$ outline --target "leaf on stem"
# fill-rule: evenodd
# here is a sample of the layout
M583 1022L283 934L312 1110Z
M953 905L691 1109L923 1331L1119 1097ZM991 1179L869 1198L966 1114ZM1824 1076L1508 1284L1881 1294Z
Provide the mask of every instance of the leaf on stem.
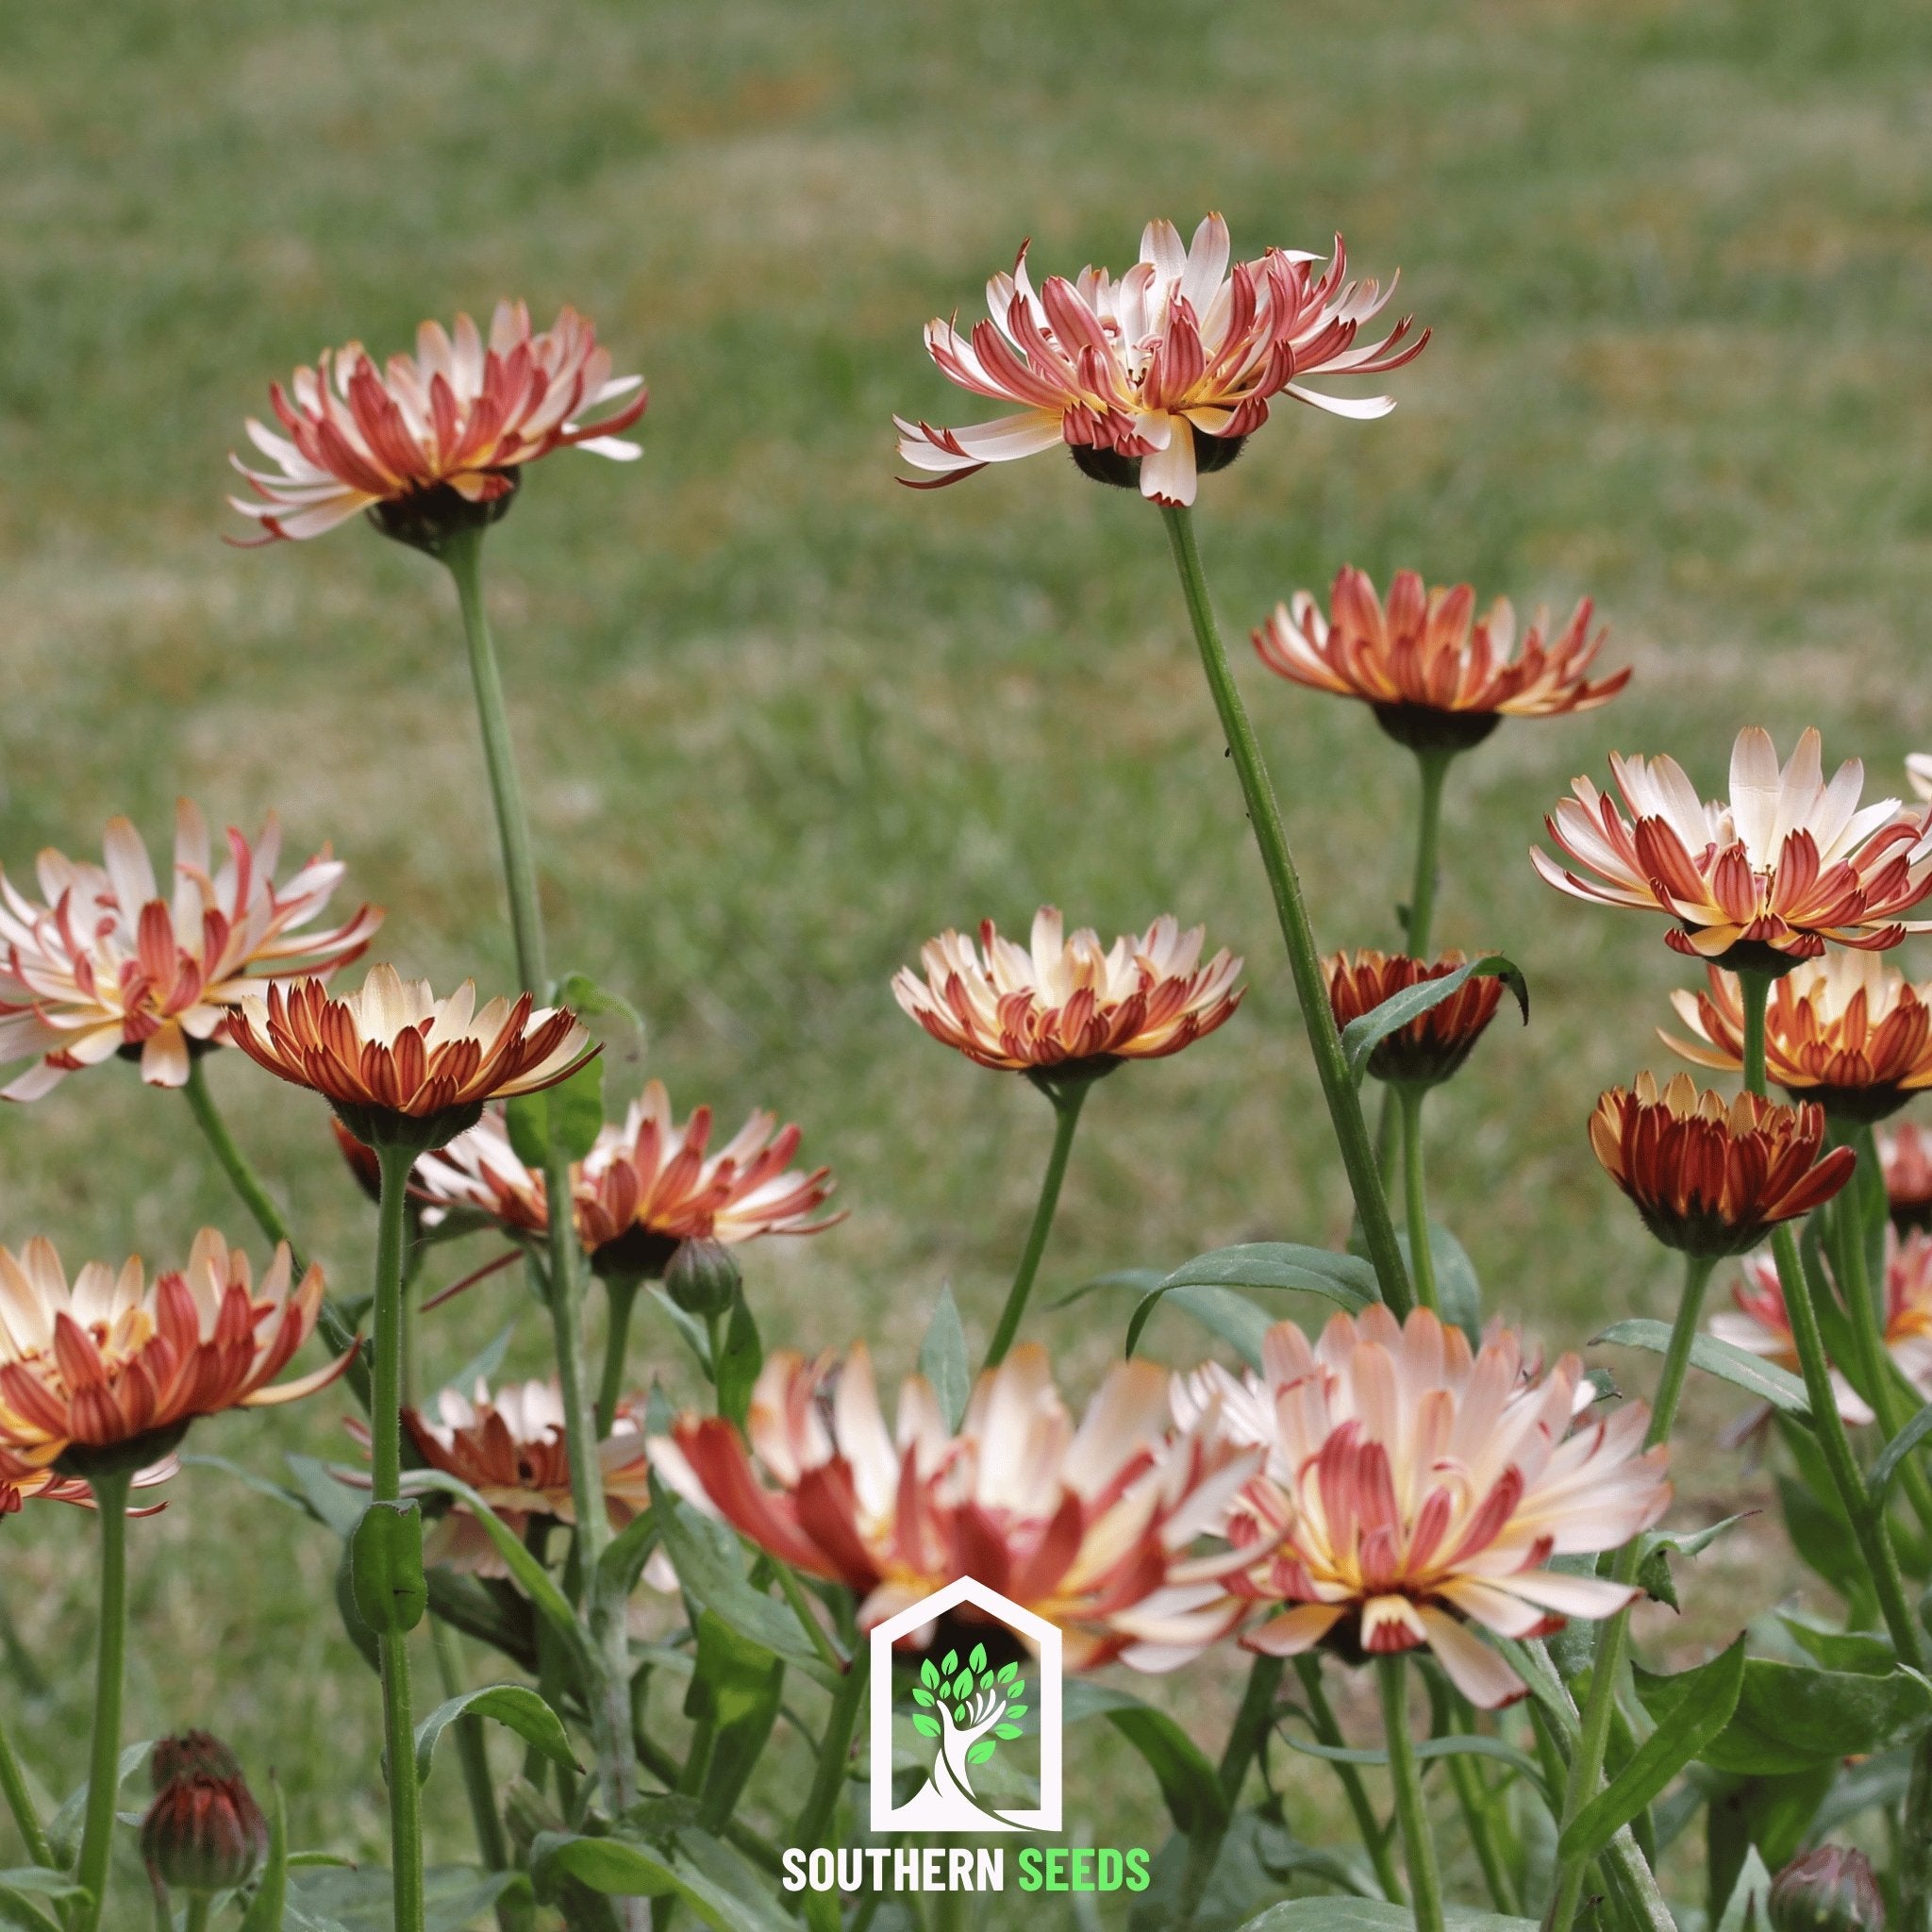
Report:
M530 1870L541 1898L549 1896L558 1877L570 1877L594 1891L616 1896L677 1897L715 1932L795 1932L792 1923L769 1896L754 1892L742 1896L722 1883L693 1857L694 1840L704 1835L686 1825L667 1846L650 1843L629 1836L594 1838L550 1832L540 1834L531 1846Z
M1144 1292L1130 1320L1123 1353L1132 1356L1148 1321L1163 1299L1181 1294L1181 1305L1206 1321L1208 1308L1225 1323L1230 1312L1226 1302L1182 1291L1256 1289L1310 1293L1328 1299L1353 1314L1377 1298L1374 1270L1367 1262L1352 1256L1289 1242L1255 1242L1212 1251L1183 1264ZM1216 1330L1241 1346L1233 1334ZM1114 1277L1125 1284L1138 1276Z
M1867 1478L1868 1493L1875 1505L1882 1501L1890 1483L1907 1456L1932 1433L1932 1403L1926 1403L1887 1443L1873 1464Z
M1698 1334L1690 1345L1691 1365L1744 1390L1786 1414L1808 1421L1809 1407L1804 1382L1798 1377L1744 1350L1707 1334ZM1627 1346L1660 1355L1668 1354L1672 1325L1656 1320L1629 1319L1615 1323L1591 1339L1593 1343Z
M1674 1609L1680 1607L1667 1557L1673 1554L1692 1557L1756 1511L1737 1513L1696 1532L1650 1531L1642 1538L1637 1581L1647 1596Z
M416 1774L419 1785L427 1781L437 1742L449 1724L466 1714L491 1719L510 1730L550 1760L572 1772L582 1772L560 1719L538 1691L523 1685L502 1684L468 1690L447 1700L421 1722L414 1729Z
M972 1386L972 1370L961 1322L949 1282L941 1285L919 1354L918 1369L931 1387L949 1431L957 1431L964 1413Z
M72 1867L79 1856L89 1787L85 1780L60 1805L45 1830L48 1845L58 1865ZM145 1763L154 1740L145 1740L125 1746L117 1761L116 1790Z
M603 1059L601 1054L586 1062L562 1082L541 1091L514 1096L505 1103L505 1120L513 1150L525 1165L541 1172L547 1164L553 1145L570 1160L579 1160L589 1154L604 1123Z
M1505 956L1491 953L1470 962L1441 977L1421 981L1395 993L1352 1022L1341 1032L1341 1043L1350 1077L1359 1083L1374 1048L1383 1040L1456 994L1473 976L1501 977L1517 1000L1525 1025L1529 1017L1529 993L1522 971Z
M269 1838L266 1857L254 1894L237 1932L283 1932L285 1921L288 1860L285 1803L281 1788L272 1772L270 1780L268 1816Z

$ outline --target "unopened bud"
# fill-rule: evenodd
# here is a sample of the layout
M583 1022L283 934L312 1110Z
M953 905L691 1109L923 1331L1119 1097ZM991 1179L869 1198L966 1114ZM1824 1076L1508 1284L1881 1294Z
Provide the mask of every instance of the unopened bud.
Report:
M1768 1911L1774 1932L1883 1932L1886 1915L1882 1895L1865 1854L1854 1849L1825 1843L1795 1860L1780 1871L1769 1893Z
M695 1237L683 1241L665 1272L665 1289L677 1307L688 1313L704 1319L724 1314L732 1306L741 1286L741 1274L728 1248L712 1238Z
M231 1751L207 1732L192 1731L158 1741L152 1756L151 1772L157 1794L141 1825L141 1849L153 1881L187 1893L211 1893L244 1884L267 1853L268 1826Z

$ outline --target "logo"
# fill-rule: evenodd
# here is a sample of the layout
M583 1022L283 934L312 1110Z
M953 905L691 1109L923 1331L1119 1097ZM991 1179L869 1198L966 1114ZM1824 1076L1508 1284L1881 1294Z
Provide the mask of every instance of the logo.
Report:
M871 1825L874 1832L1058 1832L1061 1822L1061 1634L1058 1627L971 1577L962 1577L876 1626L870 1635ZM984 1643L951 1648L923 1661L908 1709L894 1708L892 1650L897 1640L926 1627L963 1603L1024 1639L1036 1654L1031 1671L1020 1663L990 1664ZM1029 1809L996 1808L975 1790L975 1775L1006 1746L1024 1740L1037 1733L1039 1805ZM893 1804L894 1725L901 1716L935 1748L926 1780L903 1806Z

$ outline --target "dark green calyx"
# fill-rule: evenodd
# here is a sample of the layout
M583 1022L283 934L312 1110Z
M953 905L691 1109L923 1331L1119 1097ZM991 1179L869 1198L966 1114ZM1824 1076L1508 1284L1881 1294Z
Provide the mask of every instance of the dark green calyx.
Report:
M385 536L440 559L450 538L483 529L502 519L508 512L521 486L521 470L514 468L492 472L508 486L499 494L485 501L473 501L445 482L370 506L365 514L374 527Z
M1489 738L1502 721L1501 712L1447 709L1408 702L1372 705L1376 721L1384 732L1400 744L1418 753L1466 751Z
M664 1274L664 1288L677 1307L687 1313L703 1318L722 1316L734 1305L741 1287L741 1273L728 1247L714 1239L694 1237L681 1242Z
M1085 475L1097 482L1138 491L1141 486L1141 458L1124 456L1111 448L1074 443L1068 447L1075 466ZM1235 461L1245 442L1246 437L1217 437L1196 429L1192 432L1196 472L1203 475L1223 471Z
M439 1149L478 1123L483 1110L481 1101L442 1108L426 1115L415 1116L368 1104L331 1101L337 1116L355 1138L371 1148L397 1147L420 1154Z

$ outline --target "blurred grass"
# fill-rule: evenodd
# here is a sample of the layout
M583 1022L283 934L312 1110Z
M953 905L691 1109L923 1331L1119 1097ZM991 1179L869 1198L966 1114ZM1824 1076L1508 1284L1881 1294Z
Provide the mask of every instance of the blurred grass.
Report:
M944 1279L983 1335L1024 1227L1049 1121L1031 1092L940 1053L891 1005L886 979L930 931L1054 902L1111 933L1170 908L1248 956L1253 994L1236 1024L1178 1059L1110 1081L1088 1113L1042 1291L1252 1236L1337 1241L1347 1214L1255 863L1151 512L1046 457L927 498L895 486L889 413L965 419L917 344L926 315L962 308L1028 233L1041 269L1129 260L1144 217L1223 208L1241 246L1323 245L1332 227L1438 331L1391 421L1366 429L1289 408L1204 499L1201 535L1230 638L1345 560L1559 606L1592 593L1638 680L1607 712L1504 731L1453 776L1440 939L1508 949L1535 988L1535 1025L1502 1029L1431 1110L1434 1183L1499 1309L1572 1346L1610 1310L1662 1308L1674 1281L1590 1160L1580 1124L1599 1087L1661 1059L1650 1031L1681 971L1654 923L1591 912L1540 888L1523 858L1545 805L1611 747L1673 751L1713 784L1738 724L1824 727L1828 757L1862 754L1882 789L1932 733L1923 628L1932 582L1932 18L1895 0L1825 10L1792 0L1020 6L504 4L123 4L0 12L0 859L20 870L44 841L86 851L116 810L162 838L177 791L250 827L274 805L301 850L329 839L391 916L380 951L439 979L509 975L495 856L449 589L433 568L357 530L261 555L223 548L225 457L271 379L339 340L402 347L417 321L521 291L542 318L568 299L653 386L642 464L545 463L491 544L492 595L538 824L555 957L631 994L679 1106L777 1107L840 1173L848 1224L754 1260L768 1337L821 1346L864 1329L903 1363ZM379 1845L373 1686L334 1631L326 1542L205 1470L140 1534L133 1732L208 1723L285 1779L301 1841ZM66 1253L176 1257L204 1219L242 1229L176 1103L109 1067L0 1120L1 1240L51 1232ZM1326 943L1391 941L1412 776L1363 711L1277 685L1242 662ZM39 1507L8 1524L0 1590L47 1687L15 1701L51 1785L79 1774L92 1584L85 1524ZM225 1061L215 1087L339 1281L365 1269L372 1231L311 1104ZM1791 1576L1771 1535L1704 1561L1716 1588L1658 1642L1701 1642ZM192 1445L272 1470L279 1446L340 1446L328 1400L285 1418L206 1424ZM518 1348L534 1363L541 1326L505 1276L448 1311L430 1345L446 1371L523 1305ZM1697 1391L1681 1510L1716 1512L1746 1478L1711 1442L1727 1405ZM1072 1380L1091 1380L1115 1333L1086 1312L1060 1324ZM447 1853L467 1848L449 1772L430 1792ZM1213 1665L1186 1689L1209 1715L1232 1694ZM1103 1830L1153 1822L1136 1783Z

